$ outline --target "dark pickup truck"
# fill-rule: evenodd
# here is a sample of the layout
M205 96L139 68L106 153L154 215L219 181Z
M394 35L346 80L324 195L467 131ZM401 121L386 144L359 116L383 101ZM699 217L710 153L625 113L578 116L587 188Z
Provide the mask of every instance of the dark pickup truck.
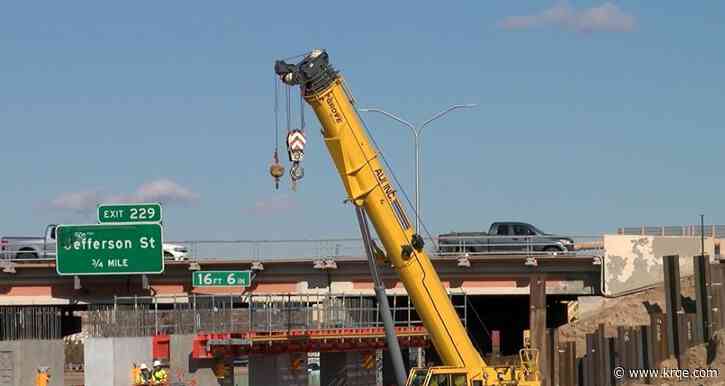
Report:
M503 254L509 253L544 252L556 253L571 252L575 250L574 241L569 237L554 235L543 232L531 224L520 222L494 222L490 227L489 232L453 232L439 235L438 242L438 252L442 255L450 254L471 253L484 254L488 253Z

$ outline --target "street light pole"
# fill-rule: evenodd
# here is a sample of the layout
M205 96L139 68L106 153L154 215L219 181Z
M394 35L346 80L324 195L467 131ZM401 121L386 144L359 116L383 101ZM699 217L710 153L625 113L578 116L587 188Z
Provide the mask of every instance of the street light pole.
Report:
M419 198L420 194L420 143L419 138L422 132L423 128L432 122L442 117L451 111L462 108L472 108L477 106L477 104L458 104L447 107L448 108L437 113L417 127L413 124L393 114L378 108L363 108L358 110L365 112L374 112L382 114L401 123L409 128L413 134L415 151L415 232L419 234L420 202Z

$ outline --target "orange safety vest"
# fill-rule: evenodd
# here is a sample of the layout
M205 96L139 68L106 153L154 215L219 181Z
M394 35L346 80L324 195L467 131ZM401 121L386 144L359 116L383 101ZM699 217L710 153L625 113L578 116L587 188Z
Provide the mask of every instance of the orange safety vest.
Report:
M35 385L38 386L48 386L49 381L49 377L47 373L41 372L43 373L38 373L36 376Z
M135 385L141 385L143 384L141 376L141 369L137 367L135 367L131 369L131 376L132 384Z

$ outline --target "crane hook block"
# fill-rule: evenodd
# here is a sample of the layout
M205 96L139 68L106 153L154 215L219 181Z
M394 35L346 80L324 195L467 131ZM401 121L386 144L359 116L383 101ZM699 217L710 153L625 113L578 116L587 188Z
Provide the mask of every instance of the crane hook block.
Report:
M278 163L275 163L270 166L270 174L273 178L277 179L284 175L284 166Z
M279 182L280 178L284 175L284 166L276 162L271 165L270 166L270 175L274 178L275 184L275 188L278 189L279 187Z
M280 178L284 175L284 166L280 164L278 158L276 149L273 155L273 159L269 169L270 175L274 178L275 182L275 188L278 189L279 187L279 182Z
M287 146L289 158L290 162L301 162L304 155L304 148L306 141L306 139L302 130L292 130L288 133L287 140Z

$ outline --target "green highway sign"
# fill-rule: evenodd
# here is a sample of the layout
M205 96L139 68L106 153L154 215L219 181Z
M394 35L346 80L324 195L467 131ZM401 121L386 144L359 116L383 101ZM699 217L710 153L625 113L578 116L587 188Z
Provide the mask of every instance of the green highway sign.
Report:
M101 224L97 225L59 225L56 230L56 269L59 275L104 275L127 274L155 274L162 273L164 269L162 228L160 224Z
M160 203L136 203L132 204L98 204L98 223L128 223L161 222L162 218L162 209Z
M251 284L251 271L197 271L192 274L192 283L194 287L221 287L236 286L249 287Z

